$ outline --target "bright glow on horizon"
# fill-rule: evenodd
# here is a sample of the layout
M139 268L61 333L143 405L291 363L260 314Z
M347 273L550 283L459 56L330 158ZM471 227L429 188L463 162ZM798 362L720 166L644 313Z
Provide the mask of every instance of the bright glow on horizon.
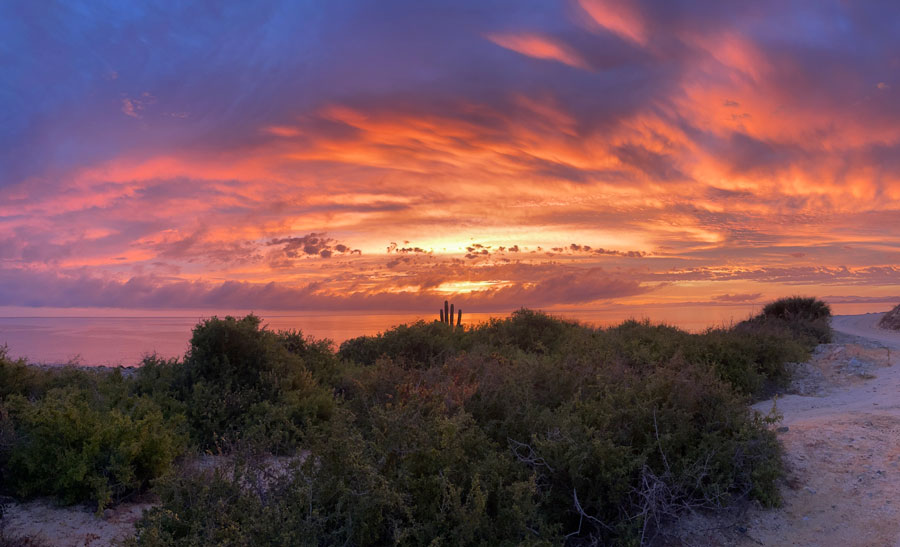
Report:
M677 6L657 0L585 0L522 6L481 2L311 4L275 1L265 6L235 6L228 10L202 3L203 25L179 3L152 8L126 1L104 8L77 2L39 10L23 3L0 4L0 30L15 56L0 76L8 122L0 131L0 306L42 309L256 309L320 311L433 309L435 302L451 296L473 311L503 311L525 306L553 309L688 303L751 304L801 292L846 304L900 299L900 105L900 39L884 21L900 20L897 3L767 2L727 7L712 1Z

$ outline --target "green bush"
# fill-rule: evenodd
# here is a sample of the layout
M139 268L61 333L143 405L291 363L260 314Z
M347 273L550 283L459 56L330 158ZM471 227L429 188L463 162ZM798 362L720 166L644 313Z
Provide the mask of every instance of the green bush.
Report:
M50 366L46 367L30 365L22 358L14 360L8 357L7 346L0 346L0 400L15 394L30 398L41 398L51 389L63 387L77 387L83 389L96 390L102 383L108 383L111 377L108 369L90 370L71 365L65 366ZM119 370L118 380L121 380L121 374Z
M222 443L245 442L261 443L271 449L282 452L293 451L304 429L328 417L333 410L334 402L330 391L318 383L307 365L307 361L312 362L317 372L327 374L326 366L332 366L321 356L322 348L307 345L297 333L279 334L262 328L259 317L249 315L239 320L230 316L223 319L213 318L203 321L194 329L189 351L175 378L177 397L185 403L185 410L193 437L201 447L212 448Z
M681 508L699 506L716 507L748 495L766 504L778 504L776 480L780 474L779 447L766 422L747 409L743 398L739 397L706 366L692 365L680 358L649 368L639 364L586 362L576 358L562 365L546 358L478 364L477 389L465 406L495 442L508 441L510 450L537 475L536 483L543 498L539 513L569 533L583 526L582 533L604 536L608 542L625 541L641 533L644 520L639 515L671 516ZM658 491L653 500L644 498L648 480ZM575 493L584 512L605 525L584 517L575 510Z
M411 399L410 406L373 408L378 428L366 434L354 426L352 415L340 414L313 444L312 454L293 471L261 488L246 488L246 484L261 484L255 477L266 474L261 463L239 465L236 470L196 476L182 475L166 480L157 488L164 504L148 513L138 525L138 545L214 544L397 545L501 545L526 544L535 537L527 526L539 522L530 473L516 464L505 451L493 446L463 412L450 416L433 414L428 403Z
M409 325L400 325L375 336L366 336L350 339L341 344L338 355L341 359L365 365L374 364L376 360L382 357L388 357L407 366L421 366L439 363L448 357L470 348L472 341L465 328L455 328L437 321L427 322L421 320Z
M150 481L168 471L174 459L183 449L183 441L163 417L161 411L151 400L141 397L130 398L125 406L109 408L89 393L76 387L54 388L41 399L31 401L19 395L10 396L5 403L12 424L14 439L4 466L4 481L17 495L26 496L54 494L69 504L89 500L97 504L99 510L124 496L148 487Z
M304 337L300 331L292 330L286 330L276 332L276 337L289 353L297 356L302 360L304 367L310 371L316 381L324 385L333 385L341 375L341 363L334 349L333 343L329 339L318 340L308 337Z
M586 329L577 323L557 318L542 312L523 308L512 313L508 318L502 319L492 318L489 322L474 329L473 336L482 344L495 349L508 348L518 350L525 353L552 354L568 348L572 338Z
M820 319L826 319L831 317L831 311L830 306L826 303L813 297L805 297L796 296L792 297L782 298L768 304L763 308L762 315L766 317L772 317L789 321L796 320L812 321Z
M777 325L771 322L745 322L731 329L710 329L702 333L692 334L670 326L653 324L631 320L606 330L597 332L581 352L597 360L618 360L638 368L654 368L679 356L689 363L707 367L740 394L758 397L769 386L783 385L789 378L787 363L807 360L810 351L805 338L801 338L785 325Z
M180 398L179 383L182 365L178 359L163 359L156 355L150 355L143 358L140 366L139 366L126 384L130 396L148 397L158 405L166 419L176 418L183 427L183 433L189 434L185 418L186 413L186 403Z
M549 355L558 360L580 355L602 360L623 360L634 365L653 367L682 354L688 361L701 363L713 368L720 377L743 394L762 393L767 385L784 383L787 378L786 362L805 360L811 347L808 330L811 324L794 321L791 325L780 319L755 320L743 323L732 329L712 329L702 334L691 334L674 327L631 320L606 330L595 330L523 308L505 319L493 319L485 324L467 329L452 329L438 322L402 325L376 336L351 339L342 344L339 354L343 360L370 366L382 357L408 368L438 365L465 352L486 353L498 352L513 359L521 355Z
M66 503L91 501L100 508L123 497L146 488L153 479L168 471L173 461L185 449L183 415L176 411L166 413L157 403L157 399L142 395L122 373L122 369L89 369L74 367L40 367L28 365L24 360L10 360L4 349L0 348L0 483L5 491L22 496L57 495ZM152 366L138 373L144 375L153 370Z
M789 379L788 363L805 361L810 357L809 350L786 330L747 328L740 331L734 330L713 329L696 336L691 343L686 344L682 354L690 362L709 365L719 378L729 383L739 394L754 395L762 394L769 386L784 386Z
M16 394L31 396L35 395L42 390L43 378L40 369L28 366L25 359L12 360L8 355L8 347L0 344L0 401L11 395Z
M829 306L824 302L815 298L794 296L780 299L766 305L759 315L737 326L736 330L751 328L772 331L789 331L799 341L810 349L814 348L818 343L829 343L832 339L832 331L830 325L831 311Z
M614 528L611 540L643 535L644 527L673 516L686 507L718 508L746 495L771 505L778 502L777 485L779 448L773 434L721 383L708 371L676 359L646 375L620 370L613 375L603 375L603 387L595 385L535 424L535 433L526 441L545 464L537 466L553 486L545 510L570 531L576 528L581 517L572 513L575 491L584 512ZM604 534L603 526L594 526L594 534Z

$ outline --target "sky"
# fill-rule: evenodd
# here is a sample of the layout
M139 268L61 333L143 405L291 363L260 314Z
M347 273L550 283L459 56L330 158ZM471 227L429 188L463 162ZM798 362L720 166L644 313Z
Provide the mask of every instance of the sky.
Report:
M824 297L834 303L900 300L900 4L894 1L548 0L369 0L225 2L27 1L0 2L0 306L47 308L371 310L429 310L445 298L470 311L694 303L747 304L796 293Z

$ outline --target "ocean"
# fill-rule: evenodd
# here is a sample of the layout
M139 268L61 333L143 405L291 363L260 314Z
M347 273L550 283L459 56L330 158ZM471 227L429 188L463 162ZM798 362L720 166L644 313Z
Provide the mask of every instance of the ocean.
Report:
M51 364L76 363L87 366L136 366L145 355L155 353L163 357L181 357L187 350L192 329L201 319L226 313L212 311L172 312L154 312L143 316L139 310L118 314L105 310L104 316L39 316L40 310L30 311L26 317L17 309L19 316L0 317L0 345L6 344L11 358L25 357L29 362ZM597 326L611 326L630 318L644 319L671 324L690 331L701 331L709 327L724 326L743 320L761 308L755 304L725 305L674 305L611 308L591 310L548 310L551 314ZM294 313L257 311L258 315L269 328L276 330L295 329L316 338L328 338L338 344L352 337L375 334L399 324L412 322L420 319L433 320L437 315L384 313ZM893 303L869 303L865 304L839 304L831 306L836 314L852 314L885 311L892 307ZM505 317L508 313L466 313L464 317L464 324L476 324L494 317Z

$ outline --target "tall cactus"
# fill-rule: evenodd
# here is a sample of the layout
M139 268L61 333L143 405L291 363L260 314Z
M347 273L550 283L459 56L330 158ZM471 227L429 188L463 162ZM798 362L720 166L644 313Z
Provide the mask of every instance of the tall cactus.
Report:
M454 310L454 305L448 303L450 301L445 300L443 308L439 310L440 322L448 324L452 327L454 324L454 315L456 315L456 325L457 327L461 326L462 314L462 309Z

